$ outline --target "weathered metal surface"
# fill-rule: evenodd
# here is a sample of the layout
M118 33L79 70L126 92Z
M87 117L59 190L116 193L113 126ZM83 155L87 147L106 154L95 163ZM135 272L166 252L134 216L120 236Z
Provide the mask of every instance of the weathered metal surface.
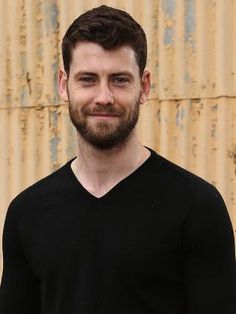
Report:
M24 188L56 169L75 154L76 147L75 133L70 124L67 106L59 100L57 89L57 71L61 64L60 49L61 38L72 20L87 9L104 4L127 10L143 25L147 35L149 50L148 65L152 74L152 87L148 103L142 107L138 129L142 143L155 149L164 156L204 178L218 187L226 202L235 228L236 224L236 59L233 55L236 49L236 0L116 0L108 1L44 0L0 0L0 142L0 230L1 230L9 201Z
M236 11L236 0L187 0L183 1L171 0L162 0L159 12L159 30L158 34L159 50L159 98L165 99L204 98L224 96L236 97L236 62L234 57L234 53L236 46L236 21L235 17Z

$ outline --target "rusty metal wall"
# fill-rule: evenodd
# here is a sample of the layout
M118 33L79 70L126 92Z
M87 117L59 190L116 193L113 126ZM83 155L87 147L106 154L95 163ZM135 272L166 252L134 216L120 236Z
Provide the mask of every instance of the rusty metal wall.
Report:
M66 105L59 99L57 89L57 71L61 64L60 43L62 36L72 20L87 9L104 4L127 10L143 25L147 35L149 47L148 67L152 74L152 87L150 96L146 105L142 106L138 128L141 141L171 160L201 176L218 187L226 202L235 228L236 228L236 59L233 55L236 49L236 0L113 0L109 1L57 0L0 0L0 180L0 231L2 227L7 207L11 199L23 189L54 170L75 154L75 133L70 123ZM0 255L0 269L2 260Z

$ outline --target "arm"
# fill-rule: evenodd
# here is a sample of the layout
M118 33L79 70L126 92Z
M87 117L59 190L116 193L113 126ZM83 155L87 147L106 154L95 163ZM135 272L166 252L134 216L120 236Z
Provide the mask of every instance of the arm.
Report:
M184 240L185 252L185 271L187 302L187 314L236 314L236 283L235 262L234 239L232 227L226 208L221 196L216 189L212 187L209 191L200 194L193 202L194 211L190 214L186 223Z
M0 291L0 314L36 314L40 313L40 298L39 283L37 279L33 274L28 264L22 247L18 216L13 205L11 205L8 211L5 223L3 235L3 273Z

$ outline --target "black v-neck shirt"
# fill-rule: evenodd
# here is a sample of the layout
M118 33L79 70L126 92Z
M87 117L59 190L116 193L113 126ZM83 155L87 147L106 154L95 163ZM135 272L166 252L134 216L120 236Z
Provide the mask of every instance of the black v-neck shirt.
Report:
M235 261L233 231L225 205L218 191L208 183L151 151L151 155L142 165L103 196L98 198L89 193L79 182L71 170L71 161L55 172L27 189L14 199L8 211L4 229L3 246L4 266L0 297L0 314L188 314L236 314L235 275Z

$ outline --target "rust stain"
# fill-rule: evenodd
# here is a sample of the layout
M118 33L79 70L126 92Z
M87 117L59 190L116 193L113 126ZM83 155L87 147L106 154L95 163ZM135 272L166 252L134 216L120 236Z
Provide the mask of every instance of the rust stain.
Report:
M218 104L214 104L211 106L211 110L215 111L218 110Z
M22 134L25 138L27 131L27 115L25 111L23 110L21 110L20 115L20 125L22 133Z
M210 129L210 133L212 138L216 138L217 123L217 119L212 119L211 122Z
M37 106L35 109L35 117L37 124L36 133L38 137L41 137L47 129L45 123L47 120L46 114L45 113L47 109L46 109L42 106Z
M157 113L157 118L159 125L161 122L161 110L162 109L158 108Z
M228 150L227 153L227 157L232 160L232 161L235 166L235 172L234 172L236 176L236 143L235 146L233 146L232 150Z
M29 72L27 72L26 77L27 84L29 93L31 96L32 91L31 82L32 78L31 80Z
M191 151L194 158L198 157L197 156L197 143L196 136L192 136L192 150Z

